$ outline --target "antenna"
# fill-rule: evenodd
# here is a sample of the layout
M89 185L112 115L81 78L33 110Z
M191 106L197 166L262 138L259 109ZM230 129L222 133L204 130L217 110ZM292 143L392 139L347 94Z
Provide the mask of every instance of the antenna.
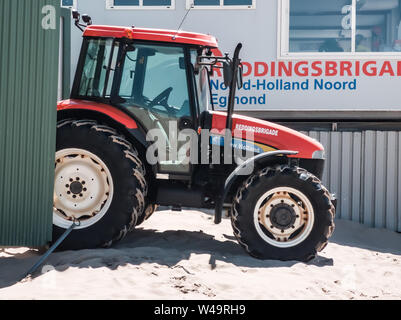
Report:
M182 26L191 10L192 10L193 7L194 9L194 2L192 1L191 5L190 3L190 8L188 9L179 26L176 33L175 34L172 39L172 40L176 40L176 37L180 31Z

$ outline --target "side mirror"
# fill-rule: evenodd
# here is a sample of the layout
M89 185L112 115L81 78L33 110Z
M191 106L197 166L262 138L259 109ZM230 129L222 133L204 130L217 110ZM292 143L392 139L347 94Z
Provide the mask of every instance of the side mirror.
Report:
M80 18L80 15L78 11L76 10L72 10L72 18L77 21L79 22Z
M223 62L223 67L224 83L227 88L229 88L231 84L233 77L233 75L232 64L227 62Z
M85 21L83 22L87 24L87 26L92 25L92 20L90 16L86 14L85 14L83 15L82 16L82 20Z

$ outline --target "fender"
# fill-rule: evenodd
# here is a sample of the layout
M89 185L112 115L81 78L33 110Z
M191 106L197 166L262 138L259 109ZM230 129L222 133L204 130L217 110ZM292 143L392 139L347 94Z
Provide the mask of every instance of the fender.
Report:
M255 172L255 170L249 174L244 173L245 169L251 164L253 163L254 165L262 162L268 158L282 155L293 156L298 154L298 151L281 150L276 151L268 152L257 155L254 157L249 159L239 166L230 174L225 183L221 198L219 198L216 204L215 211L215 224L221 223L222 218L222 214L224 202L232 186L239 176L249 176Z
M113 119L119 123L123 125L128 129L137 129L138 127L136 121L127 114L117 108L110 105L100 103L92 101L79 100L73 99L63 101L59 102L57 106L57 111L68 110L89 110L98 112L104 114Z
M149 144L146 140L146 136L141 127L135 119L129 115L114 107L109 105L106 105L91 101L75 100L72 99L59 102L57 108L58 120L69 118L77 116L81 118L86 117L101 121L110 126L115 128L125 135L127 139L133 143L137 142L146 150Z

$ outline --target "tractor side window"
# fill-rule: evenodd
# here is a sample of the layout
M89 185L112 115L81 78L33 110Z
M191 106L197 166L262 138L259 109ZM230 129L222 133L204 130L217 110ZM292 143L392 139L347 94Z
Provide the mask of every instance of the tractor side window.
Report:
M79 96L101 97L105 94L106 96L110 96L111 85L113 80L116 58L118 49L118 45L113 47L113 39L93 39L88 41L88 47L85 58L84 65L80 82L79 91ZM110 55L114 52L112 63L109 70ZM104 89L107 85L107 90Z
M113 82L114 73L118 49L118 45L113 45L113 39L93 39L88 41L88 50L87 48L79 89L79 96L96 97L110 96L111 87ZM109 69L110 57L111 54L113 54L110 67Z

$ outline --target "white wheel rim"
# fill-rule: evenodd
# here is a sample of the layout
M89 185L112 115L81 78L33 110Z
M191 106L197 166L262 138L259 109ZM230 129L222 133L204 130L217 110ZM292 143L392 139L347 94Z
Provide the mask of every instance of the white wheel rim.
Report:
M309 199L301 191L288 187L280 187L268 191L259 199L255 207L254 214L254 222L257 232L262 239L269 244L279 248L291 248L303 242L311 233L314 223L314 212L313 207ZM277 223L277 213L279 208L285 208L285 214L279 217L282 221L284 217L286 225Z
M90 227L101 220L109 209L113 196L113 181L110 172L104 162L97 156L87 150L79 149L64 149L56 152L55 171L55 181L53 211L53 224L61 228L67 229L72 225L73 221L80 221L80 226L75 229L82 229Z

